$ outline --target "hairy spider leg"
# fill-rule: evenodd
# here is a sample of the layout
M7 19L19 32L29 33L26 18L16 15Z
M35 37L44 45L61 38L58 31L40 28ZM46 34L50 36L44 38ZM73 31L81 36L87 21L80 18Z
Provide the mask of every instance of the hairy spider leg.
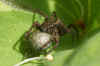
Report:
M57 32L53 33L52 37L53 35L52 41L56 42L55 43L55 45L46 53L48 54L52 52L52 51L56 49L59 44L59 39L60 37L57 30L55 31Z
M48 15L42 11L38 9L33 10L34 13L37 13L46 18L48 18Z
M42 50L47 47L47 45L52 41L50 40L44 44L40 49L41 50Z
M72 34L72 41L74 41L74 39L73 38L76 37L76 39L79 39L79 31L77 28L74 24L70 24L68 27L71 30L71 29L74 29L75 30L75 32L71 31L71 34ZM76 32L76 33L75 33ZM76 34L76 35L75 35Z
M59 40L55 38L54 39L53 41L56 43L53 47L54 48L52 48L46 53L48 54L52 52L52 51L56 49L59 44Z
M35 23L34 21L32 25L27 32L25 34L25 38L28 40L30 36L30 35L32 32L33 27L39 27L40 25L37 21Z
M74 23L77 25L84 31L86 28L86 26L83 20L81 19L76 22Z
M51 16L49 18L49 22L54 22L52 23L56 22L57 18L55 10L54 12L52 12Z
M62 36L64 32L64 35L66 33L70 33L72 31L67 27L66 27L64 23L58 18L57 17L57 21L55 23L56 26L58 27L59 31L63 31L63 33L61 33Z

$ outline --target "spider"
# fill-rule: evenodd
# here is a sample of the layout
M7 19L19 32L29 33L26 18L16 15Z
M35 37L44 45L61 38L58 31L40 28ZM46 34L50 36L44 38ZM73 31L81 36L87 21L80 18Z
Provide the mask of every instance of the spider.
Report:
M71 33L71 30L72 28L75 29L76 32L78 32L77 28L73 25L75 24L70 24L67 28L65 25L61 20L57 17L56 12L53 12L50 17L49 17L42 12L43 11L37 11L39 12L35 11L36 12L45 17L45 19L43 23L41 24L40 25L38 21L34 22L33 23L29 30L25 33L25 38L29 40L30 39L30 35L35 32L31 30L35 27L38 31L39 30L38 34L40 32L49 34L52 38L49 38L51 39L46 42L45 43L45 44L38 48L43 49L49 45L47 44L51 44L48 42L53 42L51 41L55 42L55 44L51 50L49 51L48 52L48 53L55 49L59 44L59 40L61 36L65 35L67 33ZM33 38L35 36L34 34Z

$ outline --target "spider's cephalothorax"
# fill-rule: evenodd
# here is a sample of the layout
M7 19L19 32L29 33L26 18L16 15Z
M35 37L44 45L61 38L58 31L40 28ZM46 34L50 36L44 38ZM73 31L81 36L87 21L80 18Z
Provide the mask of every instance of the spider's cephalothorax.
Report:
M53 12L51 16L50 17L46 16L40 12L37 12L41 14L45 17L45 21L41 24L37 23L39 22L35 22L31 25L33 26L26 32L26 38L29 39L30 37L29 38L30 34L32 34L33 31L32 30L33 27L37 27L35 28L41 32L44 32L49 34L53 37L51 38L50 38L49 42L52 41L56 43L57 44L53 47L54 48L50 50L52 50L58 46L59 42L59 40L60 36L61 36L67 33L71 32L71 30L69 29L74 28L76 30L77 30L74 26L73 24L72 24L67 27L66 27L60 19L56 16L56 12ZM47 44L50 44L47 42L45 43L43 44L45 45L42 44L42 47L39 48L43 49L44 47L43 46L48 46ZM32 37L34 37L33 35ZM40 43L41 43L41 42L40 41ZM39 45L40 45L40 44L39 43Z
M34 22L35 27L41 31L44 32L46 32L52 35L59 35L57 34L62 35L63 35L67 32L69 32L69 29L66 27L65 26L61 20L57 17L55 12L53 12L51 16L50 15L49 19L47 15L44 22L43 23L43 24L40 25L38 22Z

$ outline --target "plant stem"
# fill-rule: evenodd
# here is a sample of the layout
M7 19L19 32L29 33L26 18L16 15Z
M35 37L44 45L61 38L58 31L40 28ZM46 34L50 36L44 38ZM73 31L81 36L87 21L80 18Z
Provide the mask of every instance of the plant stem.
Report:
M43 58L40 57L33 57L35 58L30 58L26 59L23 61L13 66L19 66L30 61L35 60L39 60Z

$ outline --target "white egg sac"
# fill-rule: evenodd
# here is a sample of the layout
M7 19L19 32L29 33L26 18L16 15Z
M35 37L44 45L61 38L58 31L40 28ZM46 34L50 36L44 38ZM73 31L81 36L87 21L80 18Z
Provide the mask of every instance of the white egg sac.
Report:
M33 32L32 37L32 43L34 47L38 49L39 48L40 48L44 49L49 47L51 43L51 38L52 38L50 34L44 32L36 31L37 32Z

